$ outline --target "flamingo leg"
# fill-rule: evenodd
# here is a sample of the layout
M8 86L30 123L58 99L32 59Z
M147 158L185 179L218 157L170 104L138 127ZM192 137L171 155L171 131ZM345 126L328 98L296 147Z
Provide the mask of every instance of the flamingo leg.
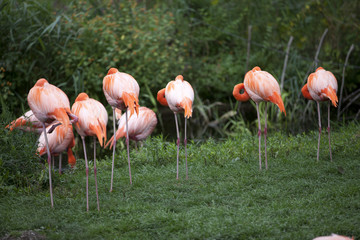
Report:
M261 124L259 110L259 105L260 104L256 103L257 114L258 122L258 131L259 147L259 166L260 170L262 169L261 162Z
M52 167L54 171L55 169L54 170L55 161L54 156L51 156L52 162Z
M99 202L98 190L97 179L97 175L96 160L96 138L95 136L93 137L94 141L94 173L95 183L96 191L97 201L97 205L98 211L100 211Z
M177 173L176 178L178 181L179 177L179 148L180 140L179 131L177 117L176 113L174 113L176 126L177 136Z
M113 147L112 164L111 181L110 191L108 192L112 192L113 188L113 183L114 167L115 150L116 144L116 132L115 115L115 109L113 106L113 129L114 133L113 142Z
M328 101L328 128L327 128L329 140L329 145L330 159L332 162L332 158L331 145L331 141L330 126L330 104L331 106L330 101Z
M266 101L265 104L265 116L264 114L265 120L264 134L265 148L265 165L266 169L268 169L267 160L267 110L268 106Z
M53 198L52 188L51 171L51 156L49 147L49 143L48 142L46 130L45 123L42 123L43 127L43 130L45 138L47 150L48 160L49 176L50 195L51 201L51 206L54 207Z
M59 159L59 173L61 176L62 172L62 155L60 152Z
M186 136L187 128L187 119L185 116L185 133L184 138L185 154L185 158L186 174L186 181L188 178L188 173L187 158L187 134Z
M129 149L129 141L128 126L128 112L127 109L125 115L126 113L126 140L127 148L128 162L129 172L130 184L132 184L131 168L130 160Z
M319 150L320 146L321 134L321 122L320 107L319 102L317 102L318 117L319 125L319 133L318 142L317 157L317 161L319 161Z
M87 211L89 211L89 206L88 189L88 178L89 172L88 163L86 151L85 141L85 137L81 136L82 141L83 143L84 155L85 159L86 171L86 195L87 207Z

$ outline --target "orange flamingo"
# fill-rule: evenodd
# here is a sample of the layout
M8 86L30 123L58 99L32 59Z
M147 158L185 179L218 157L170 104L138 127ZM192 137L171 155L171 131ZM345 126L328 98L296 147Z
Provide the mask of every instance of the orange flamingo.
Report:
M314 238L313 240L354 240L354 237L350 238L350 237L334 234L330 235L332 236L323 236Z
M88 97L87 93L80 93L72 106L72 111L78 118L78 122L74 126L76 130L81 137L83 145L85 159L86 169L86 189L87 211L89 211L88 184L88 177L89 173L85 141L85 136L93 136L94 144L94 174L96 190L97 202L98 211L100 211L99 202L97 182L96 155L96 137L97 137L101 146L103 145L103 141L106 141L106 127L108 119L108 115L106 110L104 106L98 101L94 99Z
M187 154L187 138L186 134L187 120L188 118L192 117L192 105L194 98L194 92L192 86L188 82L184 80L182 75L178 75L174 81L170 81L165 88L160 90L157 94L157 99L159 103L165 106L169 106L170 109L174 112L175 118L176 127L177 135L177 174L176 179L179 179L179 152L180 136L178 126L177 117L177 113L184 112L185 122L185 133L184 137L185 153L186 177L188 179Z
M70 105L69 100L65 93L54 85L49 84L47 80L42 78L37 81L33 88L31 88L28 94L27 100L29 106L33 112L36 118L42 123L45 140L47 148L48 161L49 169L49 179L50 191L51 205L53 208L52 180L51 182L51 156L46 132L46 128L45 123L49 123L55 120L59 121L59 124L66 126L73 122L77 122L77 118L70 111ZM57 124L52 126L52 128L48 131L53 131ZM70 122L69 115L72 119Z
M37 119L31 110L30 110L25 113L25 114L13 121L5 127L10 129L10 131L12 131L16 128L26 132L35 132L35 133L40 135L43 131L41 122ZM60 152L59 163L59 174L63 173L61 168L62 159L62 155ZM52 156L52 166L54 170L54 156ZM45 122L45 127L49 126L49 124Z
M57 126L52 133L46 133L48 141L50 152L52 156L56 155L60 155L59 158L59 171L61 171L61 166L62 152L67 150L68 158L68 162L72 167L76 164L76 160L74 155L72 149L75 145L75 140L74 138L72 125L66 126L62 125ZM44 155L46 152L46 142L44 133L43 131L39 138L38 143L38 147L37 151L40 156ZM51 130L53 125L57 124L57 121L55 121L45 129Z
M327 127L328 132L329 144L330 158L332 162L330 130L330 108L331 102L336 108L337 106L338 98L336 94L338 87L337 81L334 75L329 71L327 71L320 66L315 72L309 75L307 82L301 90L304 97L310 100L315 100L317 104L319 127L318 147L317 152L317 160L319 160L319 153L321 133L321 123L320 108L319 101L328 101L328 129Z
M265 71L261 71L259 67L256 66L246 74L244 79L244 83L237 84L234 88L233 95L237 101L247 101L251 98L256 104L258 123L259 152L259 166L261 171L262 166L261 159L261 126L259 110L259 104L261 101L265 101L265 125L264 129L265 151L265 161L266 169L268 168L267 163L267 102L271 102L277 105L282 113L283 111L286 117L286 114L282 98L281 97L280 88L278 83L276 79L269 73ZM244 88L244 92L241 95L240 91Z
M115 115L115 109L117 108L123 111L129 109L130 111L130 116L136 111L137 115L139 112L139 106L138 102L139 90L139 86L136 80L130 75L126 73L120 72L115 68L110 68L107 74L103 80L103 91L108 103L112 106L113 110L113 123L114 135L115 137L116 132ZM128 121L128 111L126 111L126 139L128 160L129 172L130 184L132 184L131 169L130 163L129 146ZM114 142L113 147L112 167L110 193L112 190L113 182L114 162L116 141L116 137L113 138Z
M146 107L139 107L139 115L132 115L128 120L128 126L129 138L135 142L144 140L152 133L155 128L157 124L157 120L156 115L152 110ZM126 136L125 125L125 116L127 115L122 115L118 122L118 129L116 133L116 140L125 136ZM105 149L110 143L110 150L112 147L114 142L112 137L106 144Z
M41 134L43 131L42 127L42 123L37 119L31 110L30 110L25 113L25 114L13 121L5 127L10 129L10 131L14 130L16 128L20 129L27 132L34 132L38 134ZM50 124L45 123L46 127Z

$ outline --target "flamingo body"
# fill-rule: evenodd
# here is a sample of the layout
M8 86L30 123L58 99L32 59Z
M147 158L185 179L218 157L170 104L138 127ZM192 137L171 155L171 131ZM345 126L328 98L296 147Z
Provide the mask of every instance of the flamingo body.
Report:
M10 123L10 124L5 127L10 129L10 131L11 131L16 128L20 129L24 131L30 132L34 132L40 135L43 130L42 127L42 123L36 117L32 111L33 110L29 110L23 115ZM49 125L47 124L46 124L47 126Z
M128 119L128 123L129 139L136 141L140 141L144 140L152 133L155 128L157 124L157 120L156 115L152 110L146 107L139 107L139 115L133 115ZM121 116L118 122L118 129L116 133L116 139L118 139L126 136L126 129L125 122L126 124L125 115L121 115ZM113 136L106 145L107 147L110 143L110 149L112 148Z
M307 83L302 90L303 96L308 99L318 101L316 102L322 101L326 101L330 100L335 107L337 106L338 99L336 95L338 87L337 81L334 75L329 71L327 71L320 66L315 72L309 75Z
M260 67L255 67L245 75L244 82L245 90L248 94L251 99L256 103L264 101L268 101L272 102L278 106L280 110L286 114L283 102L281 98L280 88L278 83L276 79L269 73L265 71L261 71Z
M66 112L70 112L70 105L69 100L65 93L54 85L48 83L47 79L39 79L34 86L29 92L27 99L29 105L35 116L40 122L47 123L51 122L56 119L57 120L66 126L69 124L69 118Z
M74 104L72 106L72 111L79 119L77 123L74 126L79 135L84 137L87 136L97 136L100 144L102 146L104 141L106 141L106 127L108 120L108 115L106 110L104 106L98 101L94 99L88 97L87 93L80 93L76 99Z
M138 102L139 90L139 86L137 82L131 75L126 73L120 72L115 68L111 68L108 72L108 74L104 77L103 82L103 91L108 102L111 106L119 109L123 111L128 107L131 109L131 113L133 113L135 108L136 109L139 107Z
M71 149L75 146L75 142L74 138L72 125L66 125L68 126L60 125L51 133L47 133L47 137L49 145L50 152L52 155L56 155L60 154L65 151L69 152L68 153L68 162L72 167L76 164L76 160ZM46 152L46 142L44 132L40 136L38 142L38 146L37 151L40 156L44 155ZM53 125L58 123L57 122L54 122L45 129L49 130Z
M185 117L188 118L192 116L192 103L194 99L194 92L192 87L187 81L183 80L183 76L179 75L174 81L170 81L167 85L165 89L165 96L167 103L169 107L174 113L185 112Z
M329 236L323 236L314 238L313 240L354 240L354 237L350 238L350 237L334 234L333 234Z

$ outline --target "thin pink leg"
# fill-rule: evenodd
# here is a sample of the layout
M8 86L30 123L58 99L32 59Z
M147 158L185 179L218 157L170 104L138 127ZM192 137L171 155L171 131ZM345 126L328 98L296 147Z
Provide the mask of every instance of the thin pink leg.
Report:
M177 136L177 173L176 178L178 181L179 177L179 150L180 140L179 131L177 117L176 113L174 113L176 126Z
M89 172L88 163L86 150L85 141L85 137L81 136L82 141L83 143L84 155L85 159L86 171L86 195L87 207L87 211L89 211L89 206L88 189L88 178Z
M61 176L62 172L62 153L60 153L59 158L59 173Z
M112 164L111 180L111 184L109 192L112 192L113 188L113 183L114 167L115 150L116 146L116 125L115 123L116 119L115 121L116 116L115 112L115 108L113 106L113 129L114 133L113 138L113 147Z
M268 169L267 158L267 108L268 106L266 101L265 104L265 116L264 114L265 120L264 134L265 148L265 163L266 169Z
M256 103L257 114L258 120L258 131L259 147L259 166L260 170L262 169L261 158L261 124L259 110L259 105L260 104Z
M187 128L187 119L185 116L185 133L184 138L185 154L185 158L186 174L186 181L188 178L188 173L187 158L187 134L186 136Z
M55 166L54 168L55 164L55 158L52 154L51 158L52 160L52 167L55 172L55 168L54 170Z
M318 142L317 157L317 161L319 161L319 150L320 146L321 134L321 122L320 107L319 102L317 102L318 115L319 127L319 133Z
M100 211L99 202L98 190L97 179L97 175L96 160L96 138L94 135L93 139L94 137L94 173L95 183L96 191L97 201L97 205L98 211Z
M125 115L126 113L126 140L127 148L128 162L129 172L130 184L132 184L131 166L130 162L129 147L129 141L128 126L128 112L127 109Z
M49 176L50 195L51 201L51 207L54 207L53 199L52 186L51 169L51 157L48 141L47 137L46 128L44 123L42 123L43 127L43 131L45 138L47 150L48 160Z
M331 106L330 101L328 101L328 128L327 128L329 140L329 146L330 158L332 162L332 158L331 145L331 141L330 126L330 104Z

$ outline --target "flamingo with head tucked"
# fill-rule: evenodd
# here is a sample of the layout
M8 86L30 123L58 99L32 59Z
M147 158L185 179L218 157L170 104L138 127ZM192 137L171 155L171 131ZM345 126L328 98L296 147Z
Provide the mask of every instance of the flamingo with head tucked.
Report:
M10 131L14 130L16 128L20 129L27 132L34 132L38 134L41 134L43 131L42 127L42 123L37 119L32 111L33 110L30 110L26 112L26 113L15 120L14 120L9 124L5 127L10 129ZM50 124L46 123L45 123L46 127Z
M54 85L50 84L47 80L42 78L37 81L33 88L31 88L28 94L27 99L29 106L33 112L35 116L41 123L43 128L44 136L47 148L48 161L49 171L49 178L50 192L51 206L53 207L52 181L51 180L51 156L46 132L46 128L45 123L49 123L55 120L66 127L71 123L77 121L77 117L71 114L69 100L65 93ZM49 131L53 131L58 124L52 127ZM69 115L72 119L70 122Z
M77 97L74 104L72 106L72 111L78 118L78 122L74 126L76 130L81 137L83 144L86 168L86 190L87 208L87 212L89 209L88 186L88 178L89 172L85 141L85 136L93 136L94 144L94 174L96 190L97 201L97 205L98 211L100 211L97 181L96 156L96 137L97 137L101 146L103 146L104 141L106 141L106 127L108 119L108 115L106 110L104 106L98 101L89 97L86 93L80 93Z
M185 122L185 133L184 137L185 153L186 177L188 179L187 154L187 137L186 133L187 121L188 118L192 117L192 106L194 99L194 92L192 86L188 82L184 80L182 75L178 75L174 81L170 81L165 88L160 90L157 94L157 99L159 103L165 106L169 106L169 107L174 113L176 126L177 136L177 172L176 179L179 179L179 152L180 136L178 127L177 114L184 112Z
M128 120L128 126L129 138L135 142L144 140L152 133L155 128L157 124L157 120L156 115L152 110L146 107L139 107L139 115L132 115ZM122 114L118 122L118 129L116 133L116 139L118 139L126 136L125 125L125 120L126 122L125 116L127 116ZM113 137L106 144L105 149L110 143L110 150L112 147L114 142Z
M310 100L315 100L317 104L319 127L318 147L317 152L317 160L319 160L319 153L321 133L321 122L320 107L319 102L324 101L328 101L328 126L327 131L328 129L329 146L330 158L332 162L331 144L330 127L330 107L332 102L334 107L337 107L338 99L336 94L338 87L337 81L334 75L329 71L327 71L320 66L315 72L309 75L307 82L303 87L301 91L304 97Z
M234 88L233 95L237 101L247 101L251 98L256 104L258 123L259 152L259 164L260 170L262 169L261 154L261 126L259 110L259 103L263 101L265 102L265 126L264 130L265 150L265 163L266 169L268 168L267 161L267 102L271 102L275 104L279 107L280 111L286 114L282 98L281 97L280 89L279 85L277 81L269 72L263 71L258 67L255 67L247 73L245 74L244 83L237 84ZM241 95L240 91L244 88L244 92Z
M139 86L137 82L131 75L126 73L120 72L115 68L111 68L106 75L103 80L103 91L108 103L112 106L113 110L113 123L114 135L115 137L116 132L115 115L115 109L117 108L123 111L130 110L130 116L136 111L137 115L139 112L139 106L138 102L139 90ZM130 184L132 184L131 170L129 148L128 120L128 111L126 111L126 138L129 172ZM116 137L113 138L114 141L113 146L112 169L111 180L110 193L113 188L113 182L114 162L116 141Z
M50 133L46 132L47 137L49 146L50 152L52 156L59 155L59 171L61 171L61 166L62 152L67 151L68 157L68 162L72 167L76 164L76 160L74 155L72 149L75 145L75 141L73 133L73 129L71 123L67 126L61 124L57 127ZM44 155L47 151L46 146L46 142L44 132L40 136L38 142L38 147L37 151L40 156ZM50 130L53 125L58 123L55 121L45 129Z

